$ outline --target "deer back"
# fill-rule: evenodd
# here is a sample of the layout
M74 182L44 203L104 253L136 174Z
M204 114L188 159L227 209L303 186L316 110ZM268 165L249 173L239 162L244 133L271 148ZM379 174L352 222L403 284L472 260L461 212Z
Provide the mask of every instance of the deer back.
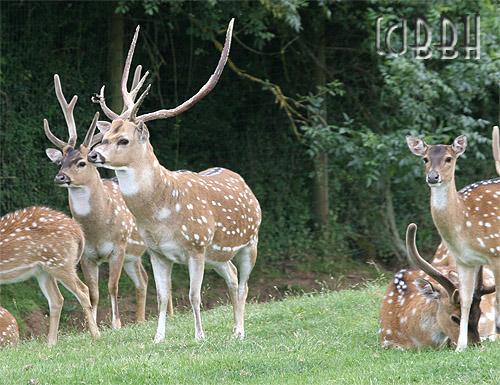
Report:
M77 222L63 213L46 207L33 206L10 213L0 218L0 283L18 282L29 278L39 269L49 270L54 269L63 269L69 266L74 268L79 261L84 245L84 236L82 230Z

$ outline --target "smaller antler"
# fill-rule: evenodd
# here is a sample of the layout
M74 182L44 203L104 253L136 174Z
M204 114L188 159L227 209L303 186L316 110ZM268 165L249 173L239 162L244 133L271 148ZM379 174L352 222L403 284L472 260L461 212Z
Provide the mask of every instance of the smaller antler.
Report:
M445 289L449 296L451 302L457 304L459 303L459 298L458 291L454 284L446 277L434 267L421 257L416 246L416 239L417 225L413 223L407 226L406 239L406 245L409 261L422 270L435 280Z
M74 108L78 98L75 94L68 105L62 90L60 80L58 74L54 74L54 82L56 95L64 115L67 125L69 135L68 146L74 147L76 143L77 137L76 125L74 118Z
M494 125L493 129L492 140L493 152L497 174L499 174L500 176L500 138L499 127Z
M95 130L99 116L99 112L96 112L89 128L87 132L84 140L82 144L82 146L89 148L93 147L95 144L99 143L102 139L103 134L101 133L96 134L98 135L94 135Z
M44 124L44 130L47 137L54 145L61 149L64 149L67 145L68 144L59 139L50 131L49 124L46 118L43 120Z

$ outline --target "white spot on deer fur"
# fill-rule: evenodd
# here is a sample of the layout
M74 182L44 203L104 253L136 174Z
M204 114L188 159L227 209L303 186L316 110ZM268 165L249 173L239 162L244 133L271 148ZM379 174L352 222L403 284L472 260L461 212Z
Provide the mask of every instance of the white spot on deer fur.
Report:
M187 204L186 207L187 209L192 210L193 209L193 205L191 204Z
M163 220L169 217L171 213L171 210L168 208L165 207L158 211L158 212L156 216L158 220Z
M175 209L177 213L178 212L180 211L182 206L181 205L180 203L176 203L175 205Z
M91 211L90 198L90 189L87 187L72 187L68 189L69 193L71 208L74 213L79 216L85 216L89 215Z

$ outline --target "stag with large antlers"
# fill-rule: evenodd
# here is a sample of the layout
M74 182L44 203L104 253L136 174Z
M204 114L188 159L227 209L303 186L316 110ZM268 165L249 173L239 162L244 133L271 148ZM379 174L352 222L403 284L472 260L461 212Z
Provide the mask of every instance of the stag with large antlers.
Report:
M431 212L434 222L449 253L456 263L459 280L461 313L460 333L457 345L457 352L465 349L467 345L467 322L477 275L480 266L487 264L491 266L495 277L496 287L496 328L500 331L500 178L485 180L478 182L466 187L460 191L456 189L454 173L457 158L465 151L467 144L466 136L460 136L454 140L453 145L428 145L418 138L409 136L406 141L410 149L415 155L422 157L425 163L426 179L431 191Z
M86 237L86 245L81 262L82 269L89 291L96 321L99 298L98 280L99 276L99 265L104 262L109 262L108 289L111 301L112 317L112 328L121 328L121 320L118 307L118 286L121 273L123 268L136 287L136 320L140 322L145 320L146 291L148 278L141 259L146 247L138 232L133 215L129 211L119 190L116 180L102 180L94 165L87 162L87 156L92 146L101 140L102 134L93 135L99 114L96 113L82 144L76 149L77 134L73 112L77 99L76 94L68 104L62 90L59 77L56 73L54 80L56 95L65 117L69 135L68 143L59 139L51 132L48 122L44 119L44 130L49 140L61 150L48 148L46 152L50 160L61 167L54 180L56 185L67 188L70 208L73 216L82 226ZM169 309L172 314L171 300Z
M456 345L459 333L460 315L460 310L456 271L452 267L446 266L435 267L426 262L420 255L416 246L416 225L410 224L407 230L407 249L409 262L421 270L402 270L395 274L394 279L388 286L380 312L380 340L383 347L401 349L427 347L441 347L450 343ZM491 273L480 268L468 322L468 335L470 343L477 343L482 339L495 337L494 306L495 297L492 293L495 289ZM483 286L483 277L489 282L487 287Z
M60 282L76 297L83 308L91 335L95 338L99 337L99 332L95 321L93 317L88 288L79 278L76 272L76 266L81 257L85 244L83 231L77 222L60 212L44 207L29 207L6 215L0 218L0 284L20 282L35 276L43 293L49 302L50 316L48 339L48 345L54 345L57 341L57 335L61 311L64 300L56 283Z
M200 294L205 265L216 270L226 281L234 310L235 336L240 338L244 337L244 311L248 290L247 282L256 260L258 236L261 214L259 203L240 175L222 168L212 168L199 173L191 172L172 172L160 165L151 146L146 122L175 116L189 109L212 90L220 77L229 53L233 24L232 19L227 31L225 44L217 68L206 84L191 98L177 107L137 116L137 112L150 87L135 101L147 75L141 76L141 66L136 69L131 91L127 91L127 81L139 30L135 34L126 61L121 84L124 106L123 112L119 115L111 111L106 105L103 92L95 99L113 123L99 125L104 131L103 141L89 154L88 159L97 165L115 170L126 204L136 218L139 230L151 253L151 258L159 302L160 313L155 342L161 342L165 339L166 308L173 262L188 265L190 280L189 294L195 321L195 338L199 340L204 338L200 312Z
M8 346L17 344L19 340L19 330L18 325L16 320L9 311L2 307L0 307L0 347Z

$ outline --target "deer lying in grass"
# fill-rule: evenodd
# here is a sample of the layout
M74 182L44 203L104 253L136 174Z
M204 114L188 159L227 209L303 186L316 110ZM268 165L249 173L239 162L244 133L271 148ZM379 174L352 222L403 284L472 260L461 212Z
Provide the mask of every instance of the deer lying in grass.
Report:
M257 257L258 232L261 219L261 210L257 200L241 176L224 168L212 168L199 173L191 172L172 172L160 165L149 142L149 134L145 122L176 116L189 109L213 89L221 74L228 56L233 25L232 19L227 32L225 44L217 68L206 84L191 98L177 107L137 116L138 110L150 87L135 101L137 95L147 75L141 78L130 92L126 89L130 67L139 29L135 33L126 61L121 84L122 93L126 108L119 116L105 105L103 88L95 101L99 103L105 114L112 120L111 124L103 122L98 125L104 132L103 140L88 156L89 160L97 165L115 170L126 204L136 219L139 230L151 253L151 259L159 300L160 313L155 342L161 342L165 339L166 306L170 285L172 265L176 263L188 265L190 280L189 294L195 321L195 339L204 339L200 310L200 294L205 265L214 268L226 281L232 303L235 323L234 334L240 338L244 338L244 311L248 290L247 283ZM140 66L133 78L140 79Z
M467 322L477 275L480 266L487 264L492 268L495 277L496 287L496 321L497 333L500 329L500 178L481 181L466 187L459 192L456 189L454 176L456 160L465 150L467 146L467 140L465 136L460 136L454 140L453 145L427 145L420 139L409 136L406 141L410 149L415 155L423 157L426 167L426 180L431 189L431 213L435 224L448 251L456 262L459 279L462 319L461 317L460 334L457 345L457 352L465 349L467 345Z
M76 94L68 104L62 90L59 77L56 73L54 81L56 95L64 114L69 135L69 142L62 141L51 132L48 122L44 119L44 128L47 138L61 150L48 148L46 153L50 160L61 167L54 180L56 185L67 188L70 209L73 216L83 228L86 239L86 245L81 261L81 265L85 280L89 288L94 317L96 321L99 298L98 280L99 276L99 265L105 262L109 263L108 289L111 301L112 317L112 328L121 328L121 320L118 307L118 286L122 268L134 283L136 290L136 319L139 323L145 320L146 295L148 278L141 259L146 248L137 230L134 218L126 206L115 180L102 180L94 164L88 163L86 158L92 146L101 140L102 134L93 136L99 113L96 114L82 144L76 149L77 133L73 112L77 99ZM169 310L172 315L172 304L170 300Z
M4 308L0 306L0 347L8 346L17 344L19 340L19 330L17 322L10 312L9 312Z
M43 293L49 302L50 316L48 339L48 344L52 347L57 341L57 335L63 299L56 282L61 282L79 301L83 309L91 335L95 338L99 337L99 331L92 315L92 310L87 286L80 280L76 272L76 266L80 259L85 245L83 232L78 223L64 214L49 208L36 206L23 209L7 214L0 218L0 284L20 282L35 276Z
M451 343L456 345L459 333L460 316L459 295L456 287L457 277L456 271L448 266L433 267L420 256L416 246L416 225L412 224L408 226L406 239L409 261L422 270L402 270L395 275L393 280L388 286L380 312L380 340L383 347L404 349L426 347L442 347ZM493 293L495 289L494 285L483 287L483 275L482 267L479 271L468 323L468 334L470 343L479 343L481 338L488 338L495 332L494 313L494 296L481 300L483 296Z

